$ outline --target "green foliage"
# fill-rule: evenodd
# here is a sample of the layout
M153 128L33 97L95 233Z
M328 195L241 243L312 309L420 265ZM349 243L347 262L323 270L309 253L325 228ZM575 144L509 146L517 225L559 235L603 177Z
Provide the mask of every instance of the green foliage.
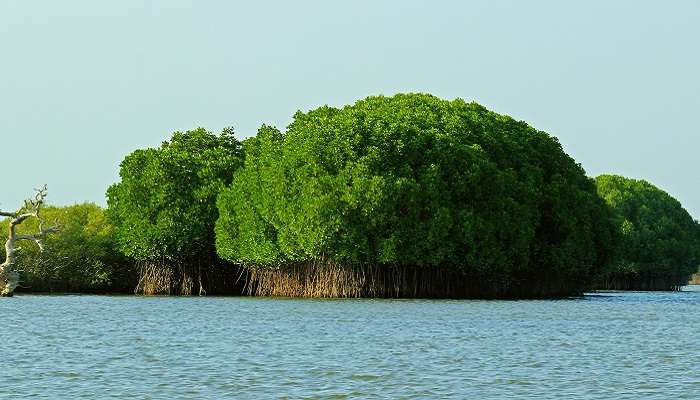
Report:
M21 241L17 243L22 249L18 252L17 267L22 273L22 285L34 291L98 291L131 289L133 285L133 271L129 262L118 254L113 237L113 228L106 220L104 211L95 204L86 203L65 207L45 207L41 212L42 218L49 223L58 223L61 227L60 231L49 235L42 240L45 249L42 253L36 244L28 241ZM17 227L18 233L32 234L38 232L38 221L32 217ZM7 238L8 219L0 222L0 239L3 243Z
M648 182L641 180L636 180L613 175L600 175L596 180L598 193L616 213L616 224L622 236L622 243L618 260L609 272L613 274L629 274L637 276L641 279L662 278L674 284L685 281L697 270L700 263L700 224L692 218L676 199Z
M404 94L391 97L371 97L344 108L323 107L304 113L298 112L285 134L264 125L255 137L245 141L245 167L236 173L232 185L217 198L220 215L216 228L218 253L225 259L256 267L305 262L324 259L349 265L444 267L454 268L499 280L543 278L582 284L607 263L615 233L606 207L596 194L593 182L585 176L583 169L564 152L556 139L525 124L462 100L446 101L424 94Z
M109 217L114 224L119 248L124 254L138 260L149 260L160 259L181 262L202 258L207 259L214 254L214 224L217 218L216 197L221 189L230 184L234 172L242 163L242 147L228 128L218 136L200 128L192 131L174 133L169 142L164 142L160 148L137 150L127 156L121 164L120 174L121 182L111 186L107 192Z

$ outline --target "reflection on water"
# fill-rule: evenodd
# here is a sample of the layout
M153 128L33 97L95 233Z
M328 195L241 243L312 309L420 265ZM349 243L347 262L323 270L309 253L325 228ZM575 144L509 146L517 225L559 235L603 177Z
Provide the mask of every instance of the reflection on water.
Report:
M4 365L0 370L0 398L124 398L159 399L222 398L438 398L578 398L583 399L700 398L700 286L690 286L682 292L599 292L575 299L548 301L315 300L240 298L156 298L89 296L21 296L0 300L4 324L1 332Z

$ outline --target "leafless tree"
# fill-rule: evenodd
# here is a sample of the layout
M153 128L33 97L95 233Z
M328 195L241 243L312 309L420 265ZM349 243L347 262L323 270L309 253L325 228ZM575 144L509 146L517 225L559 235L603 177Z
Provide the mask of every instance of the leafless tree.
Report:
M5 249L6 257L4 263L0 264L0 296L7 297L13 295L14 291L20 284L20 276L15 267L16 261L16 254L19 249L17 242L22 240L35 242L42 251L44 249L40 240L50 233L58 231L59 227L56 225L44 228L44 222L40 215L40 212L45 200L47 193L47 187L45 184L42 188L36 189L36 193L34 197L25 201L23 206L15 212L7 212L0 210L0 217L5 217L10 218L8 229L8 238L5 244ZM36 218L39 222L39 231L34 234L21 234L17 232L17 227L29 218Z

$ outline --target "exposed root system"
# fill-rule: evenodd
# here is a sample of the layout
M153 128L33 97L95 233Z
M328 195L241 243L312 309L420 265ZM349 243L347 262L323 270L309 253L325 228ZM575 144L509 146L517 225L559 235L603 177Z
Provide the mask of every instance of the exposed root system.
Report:
M558 283L518 284L516 280L507 278L497 279L481 277L447 268L435 268L368 266L349 267L330 262L312 262L275 269L267 268L245 268L245 281L244 294L255 296L350 298L368 297L373 298L526 298L559 297L576 294Z
M141 262L137 263L138 277L138 283L133 293L150 296L155 295L180 295L184 296L214 294L240 294L242 290L242 282L238 282L237 278L240 274L238 268L227 267L215 265L196 263L194 265L170 264L164 260Z

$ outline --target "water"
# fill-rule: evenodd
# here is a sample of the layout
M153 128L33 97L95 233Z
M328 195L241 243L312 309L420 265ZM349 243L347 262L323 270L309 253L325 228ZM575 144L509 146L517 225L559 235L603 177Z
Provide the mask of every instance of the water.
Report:
M88 399L297 398L320 399L368 398L385 399L436 398L639 399L700 399L700 287L689 287L681 293L611 292L588 295L579 299L550 301L303 300L243 298L156 298L89 296L22 296L0 300L3 325L0 335L3 363L0 372L0 398Z

